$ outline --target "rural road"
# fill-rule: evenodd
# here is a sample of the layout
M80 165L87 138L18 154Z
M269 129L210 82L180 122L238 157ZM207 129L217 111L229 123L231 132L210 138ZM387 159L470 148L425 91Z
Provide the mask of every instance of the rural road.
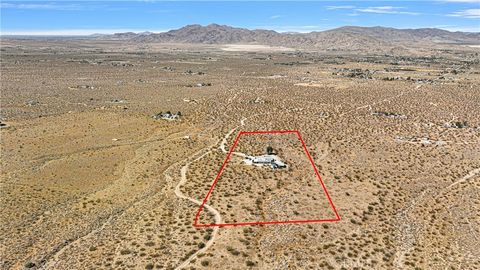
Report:
M466 181L478 174L480 173L480 168L476 168L476 169L471 170L468 174L461 178L456 181L450 185L446 188L448 190L454 186L461 183Z
M188 162L181 168L181 179L175 188L175 195L179 198L188 200L200 206L202 202L196 199L187 196L182 192L180 188L186 183L187 179L187 172L189 167L191 163L195 162L201 159L211 152L211 149L201 155L195 159ZM196 258L198 254L202 253L209 249L213 244L215 237L218 233L219 227L214 227L213 229L212 236L203 248L198 250L174 269L182 269L190 264L191 261ZM221 223L221 216L219 212L215 209L207 204L205 204L204 207L206 209L214 215L215 223ZM170 180L171 176L166 174L167 179Z
M51 253L46 255L43 263L39 265L39 269L58 269L57 264L61 261L60 257L66 252L73 247L77 246L84 240L94 236L102 231L109 225L114 221L119 219L130 209L134 207L153 194L148 193L141 197L130 205L124 209L112 212L105 221L101 223L98 227L94 228L86 233L70 241L65 241L63 245L58 246L56 250ZM156 135L149 139L130 143L128 144L141 144L144 146L151 142L162 141L169 141L176 140L183 137L175 136L180 133L174 133L170 134L168 138L158 139L154 138Z
M187 182L187 174L189 167L192 163L197 161L209 154L213 150L209 150L196 158L190 161L186 162L184 166L183 165L180 171L181 173L181 177L179 182L175 188L175 195L179 198L188 200L200 206L202 202L196 199L187 196L181 191L181 187ZM183 269L190 264L192 260L196 259L198 255L204 252L210 248L213 244L218 233L220 227L214 226L213 229L212 236L209 241L204 245L206 246L198 250L174 269L178 270ZM229 137L241 126L244 126L246 118L244 118L240 121L240 125L233 128L225 135L221 141L219 148L222 152L227 153L225 146ZM204 204L204 208L214 215L215 223L218 224L222 221L220 213L215 209L208 204ZM165 174L167 180L171 180L171 175ZM200 154L198 152L192 156Z

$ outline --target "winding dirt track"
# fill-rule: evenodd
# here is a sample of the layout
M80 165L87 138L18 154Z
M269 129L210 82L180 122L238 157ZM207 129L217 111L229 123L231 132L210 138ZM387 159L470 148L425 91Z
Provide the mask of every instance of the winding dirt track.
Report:
M213 150L209 150L198 157L186 163L181 169L181 179L175 188L175 195L179 198L188 200L198 205L202 205L202 202L193 198L187 196L183 194L180 188L186 183L187 179L186 175L189 167L191 163L195 162L201 159ZM196 258L198 254L202 253L209 249L212 245L220 227L214 227L211 238L202 249L197 250L197 251L175 268L176 269L182 269L190 264L191 261ZM221 216L219 212L208 204L205 204L203 207L213 214L216 223L221 223ZM170 180L171 176L166 174L166 178Z
M187 162L180 170L181 178L179 182L175 188L175 195L179 198L188 200L200 206L202 202L196 199L187 196L181 191L181 187L186 183L187 179L187 172L189 167L192 163L197 161L201 159L211 152L213 150L209 150L196 158L192 160ZM213 229L212 236L202 249L200 249L193 254L174 269L182 269L189 265L192 260L196 259L198 255L204 252L210 248L213 244L218 233L219 227L215 226ZM219 148L222 152L227 153L225 146L229 137L241 126L244 126L246 118L243 118L240 122L240 124L229 131L223 138L220 144ZM204 204L204 208L214 215L215 223L221 223L222 220L219 212L208 204ZM165 174L165 175L169 181L172 176ZM192 156L198 155L200 153L197 153Z
M394 264L396 267L396 269L401 269L405 268L405 259L406 255L412 251L415 241L413 233L413 228L409 220L409 213L413 211L417 207L422 206L422 204L427 197L425 196L427 191L428 190L424 190L421 194L413 199L409 206L399 213L397 218L401 221L400 226L401 245L398 247L394 257ZM461 183L465 182L474 177L478 174L480 174L480 168L477 168L470 171L464 176L460 178L451 184L444 188L433 197L436 198L443 194L450 192L451 188Z
M87 233L83 235L78 237L70 242L65 242L65 244L59 247L50 254L47 255L44 262L40 266L39 264L39 269L56 269L57 265L60 261L60 256L66 252L70 248L78 244L83 240L93 236L98 233L104 230L111 222L120 218L125 214L127 210L135 206L140 203L144 200L149 197L150 194L146 194L136 201L134 202L128 207L124 209L112 212L104 222L100 226L93 229ZM141 143L146 144L155 141L169 141L178 139L183 137L181 136L176 136L171 138L170 137L179 133L175 133L168 136L170 138L163 139L162 140L152 139L131 143L132 144L137 143ZM172 164L172 166L176 164Z

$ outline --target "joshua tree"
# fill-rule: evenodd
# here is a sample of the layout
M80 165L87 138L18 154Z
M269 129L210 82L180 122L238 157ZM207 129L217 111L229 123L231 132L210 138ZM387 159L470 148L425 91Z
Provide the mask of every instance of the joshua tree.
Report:
M274 154L274 150L272 146L268 146L266 149L267 154L272 155L270 154Z

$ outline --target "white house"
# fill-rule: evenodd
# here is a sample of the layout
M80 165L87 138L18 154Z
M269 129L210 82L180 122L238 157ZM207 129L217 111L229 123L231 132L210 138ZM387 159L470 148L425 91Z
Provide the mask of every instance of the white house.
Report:
M262 155L260 156L247 156L244 162L249 165L266 166L270 166L274 169L285 168L288 166L277 156L275 155Z
M159 113L153 116L154 119L158 119L173 120L179 120L181 115L180 113L175 114L168 112L166 113Z

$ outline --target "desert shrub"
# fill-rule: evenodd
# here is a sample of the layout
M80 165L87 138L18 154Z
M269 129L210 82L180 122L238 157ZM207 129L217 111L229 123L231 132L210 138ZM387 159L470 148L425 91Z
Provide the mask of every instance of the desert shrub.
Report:
M228 246L227 249L232 255L238 256L240 253L240 252L231 247Z
M131 253L131 251L127 249L123 249L125 250L121 250L120 252L122 255L126 255Z

